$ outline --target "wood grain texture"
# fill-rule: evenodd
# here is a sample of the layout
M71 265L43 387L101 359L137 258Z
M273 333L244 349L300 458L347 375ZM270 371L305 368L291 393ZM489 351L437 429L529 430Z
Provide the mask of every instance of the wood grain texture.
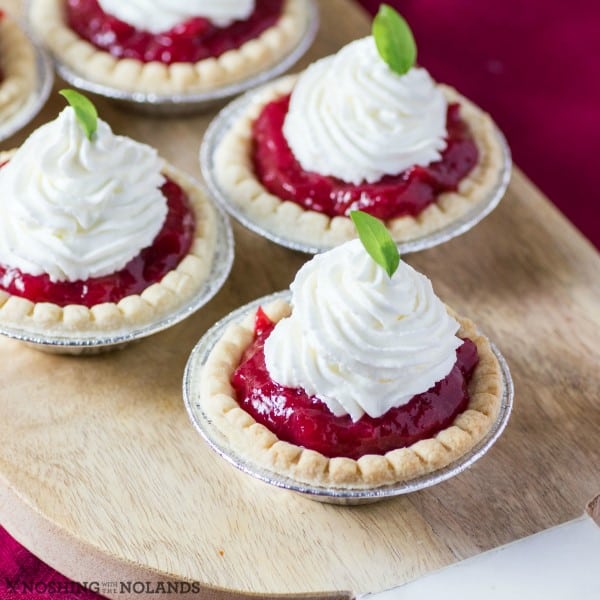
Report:
M206 584L206 598L230 598L234 592L270 595L327 593L326 598L348 598L352 593L385 589L455 561L580 515L587 500L600 490L598 434L600 430L598 402L600 351L600 262L597 253L517 170L505 199L492 215L464 237L406 259L433 279L438 294L460 313L470 316L498 345L511 365L516 387L515 410L506 432L489 454L465 473L432 489L378 504L354 508L321 505L250 479L211 453L189 423L181 399L181 378L188 353L209 326L233 309L257 297L287 287L306 256L275 246L236 225L237 256L231 277L219 295L199 313L174 328L115 353L85 358L47 356L8 339L0 339L0 521L16 538L57 569L77 580L143 580L192 579ZM199 177L197 154L201 136L214 113L183 119L155 119L139 116L98 100L99 111L115 130L156 146L168 161ZM348 0L322 0L323 24L318 40L302 65L368 32L366 16ZM41 116L24 132L0 145L0 151L18 145L33 128L55 116L63 102L54 95Z

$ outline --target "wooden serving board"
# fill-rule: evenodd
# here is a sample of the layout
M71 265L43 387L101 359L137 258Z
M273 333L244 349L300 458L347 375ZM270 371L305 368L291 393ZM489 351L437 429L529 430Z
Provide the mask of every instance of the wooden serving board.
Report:
M440 296L461 313L471 316L500 347L511 367L516 387L515 410L505 433L488 454L467 472L431 489L373 505L351 508L322 505L263 484L237 471L210 451L188 421L181 397L182 371L191 349L210 325L233 309L257 297L287 287L307 257L278 247L236 226L237 256L231 277L219 295L195 316L167 331L117 352L82 358L46 355L7 339L0 339L0 524L47 563L75 580L104 582L101 593L126 599L110 582L189 580L200 582L206 598L229 598L254 593L262 597L293 594L339 598L391 587L458 560L578 516L587 500L600 490L598 437L600 426L598 403L600 351L599 256L518 170L500 207L473 231L438 248L407 257L408 261L431 277ZM98 99L99 111L115 130L154 145L175 165L199 176L197 153L202 134L213 114L168 120L136 116ZM368 18L349 0L322 0L322 33L303 65L368 32ZM30 130L53 117L64 103L55 95ZM0 146L4 150L21 142L27 131Z

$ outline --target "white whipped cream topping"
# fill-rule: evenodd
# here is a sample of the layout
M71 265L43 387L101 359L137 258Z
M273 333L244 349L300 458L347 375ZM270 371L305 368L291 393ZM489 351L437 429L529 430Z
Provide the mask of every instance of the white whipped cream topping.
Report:
M255 0L98 0L103 11L139 29L156 34L168 31L177 25L195 17L204 17L219 27L229 26L234 21L247 19L255 9Z
M292 284L292 315L278 323L265 344L266 367L273 380L286 387L300 387L326 404L335 416L350 415L355 422L366 413L376 419L391 409L405 404L415 395L426 391L448 375L456 361L456 349L463 343L456 335L460 325L447 312L444 303L435 295L430 280L402 261L392 279L367 253L358 239L315 257L301 268Z
M367 37L351 43L335 55L320 60L313 64L299 77L292 94L289 111L284 122L284 135L294 155L304 170L335 177L349 183L374 182L386 175L395 175L414 165L425 166L439 159L446 146L447 101L426 70L416 67L401 76L393 72L379 55L373 37Z
M0 169L0 263L33 275L49 274L53 281L75 281L104 275L120 270L144 248L150 245L163 225L167 212L166 200L159 188L165 180L160 171L163 163L153 148L124 137L114 135L107 123L100 121L92 142L85 135L72 108L66 107L55 120L39 128L28 138L5 166Z

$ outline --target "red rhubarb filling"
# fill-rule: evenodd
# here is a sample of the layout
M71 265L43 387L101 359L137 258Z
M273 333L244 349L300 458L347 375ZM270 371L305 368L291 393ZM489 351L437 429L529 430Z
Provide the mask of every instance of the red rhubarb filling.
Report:
M167 200L168 210L166 219L161 230L156 237L152 245L144 249L121 270L110 275L73 282L66 281L52 282L47 274L37 276L24 273L18 269L0 265L0 289L13 295L25 298L33 302L50 302L62 306L77 304L89 307L106 302L117 302L129 295L140 293L152 284L158 282L170 271L174 269L189 252L195 235L195 217L186 194L175 182L167 179L161 189Z
M104 12L96 0L67 0L66 15L68 25L81 37L100 49L108 52L118 58L132 58L144 62L157 61L167 64L178 62L195 62L212 57L217 57L230 50L239 48L246 42L259 36L278 21L282 13L283 0L257 0L255 10L247 20L237 21L226 27L217 27L208 20L200 17L191 19L162 33L156 34L138 29Z
M254 340L247 350L232 377L232 384L236 392L239 404L258 422L264 425L280 439L319 452L329 457L341 456L357 459L366 454L383 454L391 450L408 446L420 440L428 438L452 424L456 416L467 408L469 401L468 384L479 361L476 345L467 337L458 349L456 363L448 376L424 393L415 396L405 405L391 410L380 418L372 418L366 415L354 423L350 416L337 417L332 414L324 403L299 388L286 388L274 382L270 377L265 365L264 343L275 326L261 309L257 314Z
M447 115L447 145L440 160L425 167L415 166L395 176L386 176L377 182L354 185L335 178L305 171L294 156L283 134L283 125L289 106L289 94L266 105L253 125L253 161L255 173L266 189L279 198L295 202L305 208L326 214L331 217L348 215L350 211L359 209L383 220L406 215L416 216L436 200L437 196L443 192L456 190L461 180L471 171L478 161L478 151L467 124L460 118L460 105L449 104Z

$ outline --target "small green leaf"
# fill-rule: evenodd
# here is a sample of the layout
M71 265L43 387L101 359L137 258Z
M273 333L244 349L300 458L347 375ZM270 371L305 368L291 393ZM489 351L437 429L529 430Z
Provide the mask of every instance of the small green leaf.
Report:
M360 239L363 245L373 260L383 268L391 278L398 268L400 261L400 255L397 247L391 236L390 232L380 220L362 211L351 211L350 216L357 230Z
M373 22L372 32L379 54L386 63L395 73L402 75L408 72L415 64L417 55L417 49L411 29L403 17L394 9L388 5L382 4Z
M77 118L86 136L91 140L97 129L98 114L94 105L87 97L76 91L71 89L63 89L58 92L67 100L69 104L74 110Z

